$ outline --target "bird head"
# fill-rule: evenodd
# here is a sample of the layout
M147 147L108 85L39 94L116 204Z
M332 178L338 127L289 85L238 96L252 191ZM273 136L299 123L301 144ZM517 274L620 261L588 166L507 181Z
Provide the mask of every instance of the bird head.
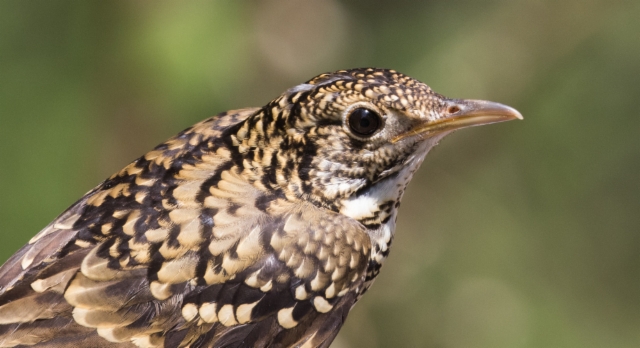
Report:
M390 210L397 206L407 184L427 153L442 137L460 128L523 118L515 109L493 102L447 98L435 92L425 84L395 71L369 68L339 71L320 75L289 90L262 108L234 130L233 141L240 151L246 174L265 188L278 191L290 199L303 199L374 225L383 221L390 214L374 214L385 206Z

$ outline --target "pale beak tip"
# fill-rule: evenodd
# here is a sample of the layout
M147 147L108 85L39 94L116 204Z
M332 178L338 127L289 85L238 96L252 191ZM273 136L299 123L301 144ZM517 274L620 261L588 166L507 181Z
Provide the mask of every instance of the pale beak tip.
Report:
M524 118L521 113L517 110L513 108L509 107L511 110L515 119L523 120Z

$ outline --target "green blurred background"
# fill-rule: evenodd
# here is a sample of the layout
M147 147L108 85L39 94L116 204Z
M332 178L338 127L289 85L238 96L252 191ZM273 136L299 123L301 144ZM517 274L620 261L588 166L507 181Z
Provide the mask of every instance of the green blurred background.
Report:
M0 263L82 194L138 156L185 127L226 109L263 105L284 90L324 71L369 66L393 68L423 81L447 96L495 100L514 106L526 117L524 121L464 130L448 138L430 154L408 190L401 209L393 251L374 287L355 308L333 347L640 347L640 1L473 1L182 1L1 1L0 10Z

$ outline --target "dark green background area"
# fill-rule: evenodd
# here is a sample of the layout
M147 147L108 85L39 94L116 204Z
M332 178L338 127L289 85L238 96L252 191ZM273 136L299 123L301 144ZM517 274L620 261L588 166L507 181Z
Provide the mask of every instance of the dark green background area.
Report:
M0 259L1 263L64 209L99 182L174 133L206 117L228 109L263 105L281 92L320 73L344 68L369 66L393 68L429 84L439 92L451 97L495 100L518 108L526 120L463 130L447 138L428 157L403 199L393 250L373 288L354 309L333 347L640 347L640 1L472 1L219 1L215 2L123 1L5 1L0 2Z

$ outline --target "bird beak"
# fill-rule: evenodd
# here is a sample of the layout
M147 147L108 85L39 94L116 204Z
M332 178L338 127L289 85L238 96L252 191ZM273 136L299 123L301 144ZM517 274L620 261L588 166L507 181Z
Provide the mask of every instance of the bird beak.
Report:
M412 135L424 134L430 136L444 132L447 132L467 127L483 125L518 119L522 120L523 116L515 109L502 104L488 101L480 100L451 99L447 101L447 105L445 111L445 116L439 119L421 124L409 131L400 135L393 139L393 143Z

